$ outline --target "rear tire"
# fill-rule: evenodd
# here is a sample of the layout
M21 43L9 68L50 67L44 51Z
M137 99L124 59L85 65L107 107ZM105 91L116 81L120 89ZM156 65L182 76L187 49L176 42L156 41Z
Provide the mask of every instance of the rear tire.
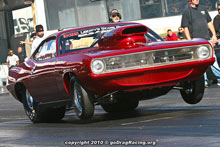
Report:
M26 89L24 89L22 93L22 101L24 109L26 113L26 114L30 120L34 123L51 122L55 122L60 120L64 117L65 113L65 106L54 108L52 108L40 109L37 103L34 99L30 94L28 90Z
M79 81L76 77L72 77L70 81L69 89L71 97L72 97L73 101L73 103L74 109L77 115L80 119L85 120L90 119L94 114L94 102L93 104L94 97L87 89L83 88Z
M183 84L184 86L183 85L183 90L180 90L181 95L184 101L189 104L195 104L199 103L202 99L204 94L205 86L204 80L204 76L201 77L197 80L184 82Z

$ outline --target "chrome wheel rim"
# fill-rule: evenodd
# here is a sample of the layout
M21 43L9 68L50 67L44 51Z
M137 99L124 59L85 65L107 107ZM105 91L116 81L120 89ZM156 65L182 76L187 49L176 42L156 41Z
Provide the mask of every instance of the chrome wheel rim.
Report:
M74 89L74 103L77 110L76 110L78 115L80 115L78 116L82 115L82 95L79 87L77 86L75 86Z

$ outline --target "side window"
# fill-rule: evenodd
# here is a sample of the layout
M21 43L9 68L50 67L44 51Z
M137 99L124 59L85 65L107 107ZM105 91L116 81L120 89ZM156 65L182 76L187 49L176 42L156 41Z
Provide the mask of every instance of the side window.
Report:
M48 40L50 41L45 41L41 47L40 47L38 51L34 56L35 60L41 61L46 60L52 58L56 56L56 40Z

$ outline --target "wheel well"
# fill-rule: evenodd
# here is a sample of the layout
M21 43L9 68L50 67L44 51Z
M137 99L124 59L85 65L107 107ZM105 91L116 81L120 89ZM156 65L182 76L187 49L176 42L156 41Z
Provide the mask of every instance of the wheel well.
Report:
M65 73L64 77L63 78L64 86L67 93L70 94L69 90L69 86L71 78L71 77L75 76L74 73L68 72L70 73Z
M17 83L15 86L15 92L17 97L20 102L22 102L22 93L25 88L26 87L22 84L24 83Z

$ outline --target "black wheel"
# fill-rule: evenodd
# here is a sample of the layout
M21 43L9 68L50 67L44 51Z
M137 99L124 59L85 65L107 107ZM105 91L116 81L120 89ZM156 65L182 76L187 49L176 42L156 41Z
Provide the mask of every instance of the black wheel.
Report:
M204 76L201 77L197 80L184 82L183 87L182 91L181 89L180 92L182 97L185 102L189 104L196 104L200 102L202 100L204 93L205 86L204 81Z
M34 123L49 122L53 122L58 121L64 117L65 113L65 106L61 107L53 108L40 109L38 105L35 101L33 97L32 97L27 89L24 89L22 93L22 101L26 114L30 120Z
M133 98L118 98L116 102L112 103L101 104L102 108L107 112L112 113L122 112L135 110L134 109L138 107L139 101L137 99Z
M69 88L70 94L73 100L73 104L75 111L77 115L80 119L84 120L88 119L92 117L94 113L94 102L93 104L94 97L89 91L82 87L82 86L79 81L76 77L72 77L70 81L70 85Z

